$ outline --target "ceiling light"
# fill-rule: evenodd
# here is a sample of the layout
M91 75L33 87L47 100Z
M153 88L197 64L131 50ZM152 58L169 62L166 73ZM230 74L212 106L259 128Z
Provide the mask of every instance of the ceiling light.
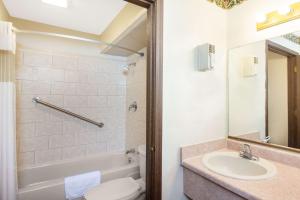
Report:
M281 15L286 15L290 13L291 12L291 8L288 6L285 6L281 7L279 10L278 8L278 13Z
M258 23L262 23L266 22L267 18L266 19L266 15L260 14L262 15L258 15L256 18L256 22Z
M49 4L55 6L66 8L68 7L68 0L42 0L43 3Z

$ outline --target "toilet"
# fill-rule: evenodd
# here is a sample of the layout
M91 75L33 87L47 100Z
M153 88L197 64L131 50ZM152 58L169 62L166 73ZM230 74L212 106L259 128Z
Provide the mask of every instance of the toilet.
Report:
M139 157L140 173L141 178L136 180L130 177L116 179L106 182L87 191L84 197L87 200L134 200L142 194L145 190L145 186L146 164L146 146L141 144L138 148Z

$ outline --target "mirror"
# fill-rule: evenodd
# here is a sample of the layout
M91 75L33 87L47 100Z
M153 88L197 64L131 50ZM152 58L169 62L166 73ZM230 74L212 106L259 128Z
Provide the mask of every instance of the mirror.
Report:
M300 105L300 31L281 36L235 48L229 51L228 74L228 98L229 132L229 136L232 136L257 142L267 143L279 145L287 147L300 148L300 109L297 109Z

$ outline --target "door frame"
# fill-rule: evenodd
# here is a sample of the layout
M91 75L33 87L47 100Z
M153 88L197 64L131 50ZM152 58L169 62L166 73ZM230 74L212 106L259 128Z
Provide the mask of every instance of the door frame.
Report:
M147 36L148 40L147 57L147 122L146 135L147 140L146 149L146 200L161 200L162 182L162 108L163 68L162 70L163 64L163 0L124 0L130 3L143 7L147 9Z
M268 119L268 67L269 69L268 62L268 53L269 51L284 56L286 56L288 61L288 71L287 69L288 75L288 146L290 147L294 147L294 142L298 139L294 137L298 136L295 134L297 121L292 120L290 120L294 118L294 114L296 104L297 92L295 86L296 84L297 86L297 74L295 73L296 61L298 54L299 56L298 52L292 50L271 41L267 40L266 45L266 79L266 106L265 110L266 114L266 136L270 135L269 134Z

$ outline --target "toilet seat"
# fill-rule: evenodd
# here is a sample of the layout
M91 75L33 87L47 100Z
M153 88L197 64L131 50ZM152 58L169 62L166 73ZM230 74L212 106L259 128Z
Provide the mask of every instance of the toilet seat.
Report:
M87 192L84 196L86 200L130 200L134 199L139 196L141 188L139 184L133 179L133 178L129 177L128 178L114 179L116 180L109 181L99 185L93 188Z

